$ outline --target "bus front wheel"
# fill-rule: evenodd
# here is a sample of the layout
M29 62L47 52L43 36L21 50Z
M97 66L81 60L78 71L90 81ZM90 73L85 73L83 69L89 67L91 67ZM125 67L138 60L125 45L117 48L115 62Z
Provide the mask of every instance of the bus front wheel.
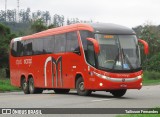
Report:
M91 94L92 91L84 89L84 82L82 77L78 78L78 80L76 82L76 87L78 95L82 96L86 96Z
M24 77L21 82L21 88L25 94L29 94L30 92L29 93L29 88L28 84L25 79Z
M118 90L113 90L109 92L115 97L122 97L124 94L125 96L125 94L127 90L128 89L122 89Z

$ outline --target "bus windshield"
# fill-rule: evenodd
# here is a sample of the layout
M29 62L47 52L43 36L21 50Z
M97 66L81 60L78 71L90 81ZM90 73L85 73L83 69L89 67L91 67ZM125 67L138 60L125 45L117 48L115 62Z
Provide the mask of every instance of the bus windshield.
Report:
M100 46L100 53L98 56L98 64L99 68L105 69L118 70L133 70L139 68L140 68L140 62L141 64L140 57L140 52L136 36L134 35L111 35L99 34L95 34L95 38L97 39Z

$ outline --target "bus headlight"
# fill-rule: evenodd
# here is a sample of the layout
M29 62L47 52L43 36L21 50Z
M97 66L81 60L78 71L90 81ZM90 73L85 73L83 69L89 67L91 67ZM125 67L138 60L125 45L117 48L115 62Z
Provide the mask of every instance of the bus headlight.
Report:
M142 77L142 75L140 75L136 77L138 78L136 79L141 79Z

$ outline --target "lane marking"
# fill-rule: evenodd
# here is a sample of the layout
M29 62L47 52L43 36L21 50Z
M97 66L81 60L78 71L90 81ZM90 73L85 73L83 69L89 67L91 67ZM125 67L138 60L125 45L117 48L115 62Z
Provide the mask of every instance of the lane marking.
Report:
M105 101L114 100L112 99L99 99L97 100L93 100L90 102L96 102Z

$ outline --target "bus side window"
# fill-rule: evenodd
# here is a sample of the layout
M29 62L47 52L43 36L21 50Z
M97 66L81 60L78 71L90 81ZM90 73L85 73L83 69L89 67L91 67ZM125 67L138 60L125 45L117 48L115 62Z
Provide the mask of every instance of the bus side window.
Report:
M34 55L44 54L43 53L43 39L39 38L40 39L33 39L33 45L32 43L33 46L32 51Z
M45 37L43 40L43 53L45 54L49 54L54 52L54 36L47 36L49 37Z
M75 32L69 32L68 34L67 32L67 37L66 48L66 52L74 52L78 54L80 54L80 50L78 42L77 33Z
M65 52L66 44L66 34L58 34L60 35L55 35L55 48L54 46L55 51L54 52L56 53Z
M32 40L30 40L30 41L27 45L27 55L32 55Z
M93 44L92 45L89 41L88 42L86 38L90 38L88 37L93 38L94 38L94 34L93 33L88 31L83 30L81 31L80 32L81 38L84 51L86 59L87 62L93 66L95 66L95 60ZM94 60L91 60L92 59Z
M11 55L15 57L17 56L17 42L18 41L14 42L13 41L11 51Z
M32 40L28 40L24 41L24 56L26 55L29 56L27 55L32 55Z
M23 56L23 42L25 41L17 41L17 56Z
M95 56L94 47L92 43L88 41L87 42L87 54L86 58L89 64L92 64L90 65L95 66Z

